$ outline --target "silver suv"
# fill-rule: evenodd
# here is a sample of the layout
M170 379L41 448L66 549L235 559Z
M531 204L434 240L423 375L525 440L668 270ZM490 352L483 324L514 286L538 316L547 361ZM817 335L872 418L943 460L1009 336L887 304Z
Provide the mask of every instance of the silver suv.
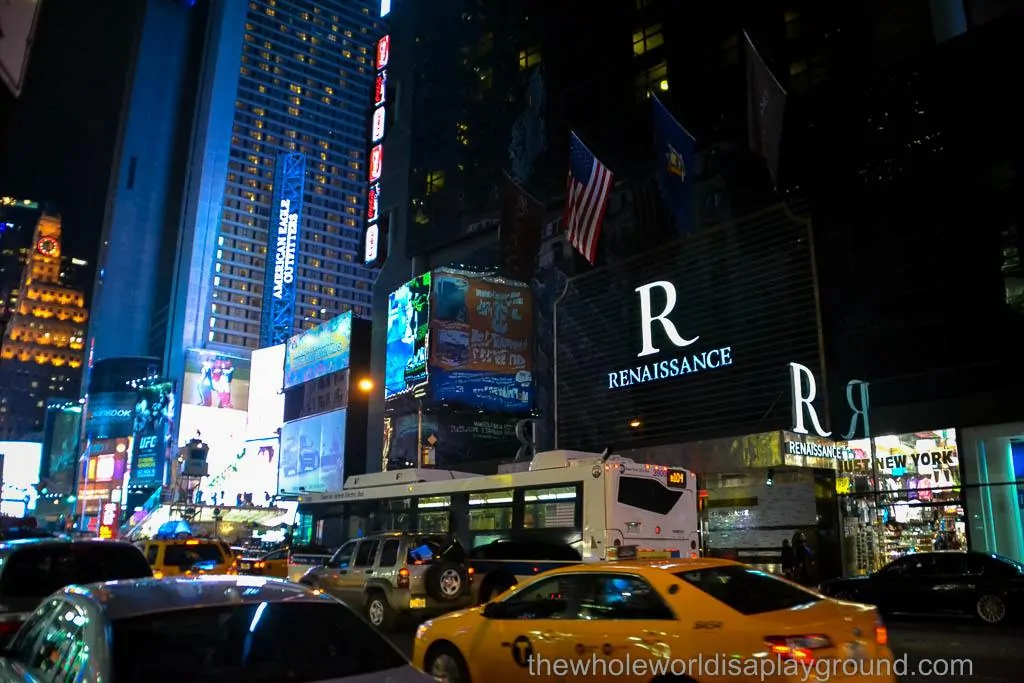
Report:
M326 565L312 568L300 579L300 583L322 589L358 609L362 608L369 622L381 630L390 630L399 616L414 615L426 617L472 605L471 576L462 545L443 536L394 532L369 536L347 542L336 551Z

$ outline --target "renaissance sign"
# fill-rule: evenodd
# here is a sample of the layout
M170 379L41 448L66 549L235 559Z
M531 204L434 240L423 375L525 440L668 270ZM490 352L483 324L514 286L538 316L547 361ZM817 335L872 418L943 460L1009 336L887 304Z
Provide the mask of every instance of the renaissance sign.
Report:
M281 199L280 204L274 267L274 278L273 295L275 299L282 300L285 294L285 285L293 285L298 234L298 212L293 210L289 199Z
M624 369L608 372L608 389L616 389L713 370L733 365L732 346L724 346L681 354L675 353L670 357L648 362ZM699 335L689 339L680 334L675 324L669 317L677 304L677 293L674 285L667 281L656 281L636 288L640 301L640 320L641 348L637 358L660 355L663 351L654 344L654 324L658 323L662 332L675 349L690 347L699 341ZM664 291L665 303L660 313L653 314L652 292L656 289Z
M793 423L792 431L799 434L809 435L805 420L809 420L816 435L822 438L830 438L833 432L824 430L813 403L817 394L816 382L811 370L802 364L790 362L790 370ZM851 412L851 417L848 431L841 436L843 440L871 437L869 417L869 383L858 380L850 380L846 387L846 399ZM862 428L857 436L859 424Z

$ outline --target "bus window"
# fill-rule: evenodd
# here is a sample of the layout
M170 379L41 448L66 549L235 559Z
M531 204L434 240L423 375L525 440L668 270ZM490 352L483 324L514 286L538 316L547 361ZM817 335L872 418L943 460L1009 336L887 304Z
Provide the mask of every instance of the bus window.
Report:
M513 490L508 490L469 494L469 531L474 532L504 530L511 529L513 513Z
M418 532L423 533L432 533L447 534L450 530L450 518L451 496L425 496L418 499L417 505L418 523Z
M619 487L617 500L621 504L661 515L667 515L671 511L683 494L682 490L668 489L657 480L648 478L621 476L619 480Z
M524 517L523 524L524 528L531 529L576 528L576 506L577 490L575 486L563 486L550 488L526 490L524 496Z

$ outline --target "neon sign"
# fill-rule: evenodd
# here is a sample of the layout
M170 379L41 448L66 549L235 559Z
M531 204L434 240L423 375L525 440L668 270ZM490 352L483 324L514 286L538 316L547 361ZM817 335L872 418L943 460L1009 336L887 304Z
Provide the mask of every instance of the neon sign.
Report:
M377 41L375 63L376 72L373 97L373 110L370 129L370 142L372 146L369 152L367 181L369 185L367 192L366 231L364 237L364 264L369 265L375 264L380 256L379 248L380 232L379 224L383 145L387 123L386 107L387 93L387 68L390 58L390 35L384 35ZM381 17L390 12L390 0L382 0L381 9Z

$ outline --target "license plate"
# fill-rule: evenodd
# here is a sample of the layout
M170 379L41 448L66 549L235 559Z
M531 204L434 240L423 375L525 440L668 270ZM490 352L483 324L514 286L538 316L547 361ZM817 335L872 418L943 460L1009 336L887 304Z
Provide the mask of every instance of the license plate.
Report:
M419 609L426 608L426 598L411 598L409 605L410 609Z
M252 564L247 562L242 562L244 563L240 563L240 569L245 570L249 570L252 568Z

